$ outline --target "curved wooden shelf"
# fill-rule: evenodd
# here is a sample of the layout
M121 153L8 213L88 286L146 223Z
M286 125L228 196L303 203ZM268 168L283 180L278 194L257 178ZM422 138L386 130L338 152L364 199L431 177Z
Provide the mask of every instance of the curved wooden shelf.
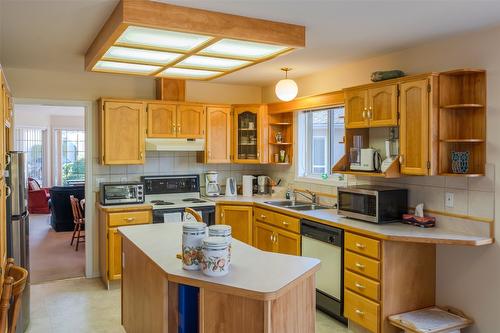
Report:
M483 143L486 141L483 139L441 139L440 142L449 143Z
M486 71L482 69L466 68L464 69L453 70L445 72L441 72L440 75L457 76L463 75L474 74L485 73Z
M293 124L289 122L276 122L274 123L269 123L270 126L289 126Z
M465 103L461 104L457 104L445 105L440 108L447 109L472 109L483 108L484 106L483 104L469 103Z
M482 173L463 173L465 174L457 173L439 173L440 176L454 176L471 177L481 177L486 175Z
M269 144L274 145L283 146L292 145L292 143L288 142L276 143L278 142L269 142Z
M349 174L347 175L362 176L374 177L385 178L398 178L401 176L400 171L400 165L399 158L395 158L391 165L389 167L384 173L380 172L353 171L349 169L349 159L346 153L332 168L332 173Z

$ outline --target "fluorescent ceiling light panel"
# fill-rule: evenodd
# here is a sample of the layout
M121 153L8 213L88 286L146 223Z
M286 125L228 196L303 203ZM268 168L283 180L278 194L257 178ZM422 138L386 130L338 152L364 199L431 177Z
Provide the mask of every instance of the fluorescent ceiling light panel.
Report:
M184 51L188 51L212 39L212 37L187 33L176 32L170 31L133 26L129 26L117 40L116 44L140 46L160 49Z
M183 78L190 79L188 78L195 79L207 79L220 74L223 72L216 71L202 70L188 69L180 68L176 68L170 67L158 74L158 76L165 77Z
M105 54L103 57L103 60L117 60L143 63L147 64L158 65L166 65L177 59L183 55L174 53L158 51L131 48L115 46L112 46Z
M255 60L268 57L284 51L288 49L288 47L269 44L229 39L222 39L199 52L200 54L204 54L216 56L221 56Z
M226 71L234 69L252 63L249 61L210 57L193 55L178 63L175 67L185 67L205 69L213 70Z
M137 74L146 75L150 75L159 70L163 67L157 66L125 63L108 61L98 61L92 70L97 71L107 72L122 73Z

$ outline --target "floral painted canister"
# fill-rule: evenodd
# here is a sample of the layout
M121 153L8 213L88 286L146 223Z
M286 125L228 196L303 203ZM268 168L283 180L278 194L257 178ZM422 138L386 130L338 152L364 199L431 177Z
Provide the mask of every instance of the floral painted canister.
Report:
M183 268L187 270L199 270L202 257L202 242L206 235L206 223L193 222L191 223L183 223L182 248L182 256Z
M202 250L203 252L202 262L201 265L203 273L208 276L218 277L223 276L229 273L230 266L229 257L229 244L224 237L208 237L203 240Z
M220 237L225 238L228 243L229 257L229 261L231 260L231 256L232 236L232 230L230 225L218 224L217 225L213 225L208 227L208 236L211 237Z

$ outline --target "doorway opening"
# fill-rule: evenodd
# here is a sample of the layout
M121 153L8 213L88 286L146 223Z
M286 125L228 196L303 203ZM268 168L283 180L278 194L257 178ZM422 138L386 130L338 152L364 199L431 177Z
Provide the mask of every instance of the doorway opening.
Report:
M49 105L42 103L14 103L13 145L14 150L24 153L27 184L27 193L29 217L29 267L31 284L70 278L86 276L86 252L84 219L85 213L85 183L91 180L86 178L86 166L91 162L87 158L88 138L85 119L87 108L83 105L69 105L65 103L56 103ZM76 198L83 220L76 218L75 206L71 203L70 197ZM81 222L80 239L73 237L75 228Z

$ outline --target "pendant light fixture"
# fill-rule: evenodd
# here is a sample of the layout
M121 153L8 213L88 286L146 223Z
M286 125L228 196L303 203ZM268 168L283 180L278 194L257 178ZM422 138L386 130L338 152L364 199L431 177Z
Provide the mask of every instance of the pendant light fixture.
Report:
M288 71L292 70L293 69L286 67L284 67L280 69L285 72L285 79L283 79L278 82L275 87L275 91L276 95L280 100L285 101L290 101L294 99L297 95L298 91L298 87L295 81L287 78Z

